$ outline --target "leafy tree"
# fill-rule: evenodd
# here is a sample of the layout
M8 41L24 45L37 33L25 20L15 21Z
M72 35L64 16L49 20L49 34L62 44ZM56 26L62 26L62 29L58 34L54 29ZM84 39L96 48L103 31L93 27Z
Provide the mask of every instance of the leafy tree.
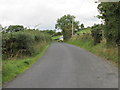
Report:
M80 26L83 31L84 28L84 24L81 24Z
M77 21L75 21L75 16L69 15L70 14L66 15L65 15L60 18L57 20L57 24L55 26L56 29L61 29L63 34L63 37L65 41L71 38L72 34L72 23L73 25L73 33L76 33L74 32L79 30L79 22Z
M107 43L108 44L114 44L112 43L120 44L120 35L117 34L120 34L120 29L119 31L120 27L120 2L102 2L102 3L98 5L98 8L100 13L101 14L97 17L103 19L104 21L104 32Z
M19 31L24 30L24 27L20 25L11 25L7 28L6 32L15 32Z

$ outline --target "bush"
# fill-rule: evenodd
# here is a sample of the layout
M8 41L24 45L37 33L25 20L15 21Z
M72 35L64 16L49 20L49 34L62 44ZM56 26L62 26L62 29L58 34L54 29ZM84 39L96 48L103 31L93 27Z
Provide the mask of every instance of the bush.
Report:
M94 45L98 44L98 42L99 44L102 39L102 31L100 30L96 30L98 29L92 31L92 36L94 39Z
M15 37L16 37L16 48L19 52L20 50L22 54L31 55L34 53L34 47L33 49L34 41L34 37L31 35L27 33L17 33Z
M34 52L33 43L34 45L34 37L29 34L25 33L20 32L22 33L17 32L19 33L12 33L9 35L10 34L7 35L6 33L7 37L4 37L5 35L3 37L3 58L14 57L14 56L18 56L18 54L28 55L32 55Z
M102 38L102 33L101 26L99 25L94 25L96 26L92 27L92 31L91 31L93 39L94 39L94 45L95 45L101 42Z
M49 35L42 33L39 31L18 31L20 32L7 33L3 34L3 40L2 38L3 44L2 46L3 50L2 48L3 55L3 59L11 58L15 57L26 56L30 56L35 54L36 52L35 48L37 44L41 44L44 42L48 43L51 42L51 37ZM38 45L40 46L42 45Z

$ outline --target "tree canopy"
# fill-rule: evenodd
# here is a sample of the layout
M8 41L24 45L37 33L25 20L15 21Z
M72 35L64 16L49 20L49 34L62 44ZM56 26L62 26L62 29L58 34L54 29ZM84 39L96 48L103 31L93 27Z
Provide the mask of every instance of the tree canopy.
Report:
M120 29L119 31L120 27L120 2L102 2L102 3L98 5L98 9L100 13L100 15L98 17L104 20L104 34L108 44L111 43L116 43L120 42L120 35L117 34L120 34Z
M72 34L72 28L73 30L73 34L80 29L79 25L79 21L75 21L75 16L68 14L69 15L65 15L60 18L57 20L57 24L55 26L56 29L61 29L63 34L64 40L67 40L71 38ZM72 24L73 24L73 25L72 26Z

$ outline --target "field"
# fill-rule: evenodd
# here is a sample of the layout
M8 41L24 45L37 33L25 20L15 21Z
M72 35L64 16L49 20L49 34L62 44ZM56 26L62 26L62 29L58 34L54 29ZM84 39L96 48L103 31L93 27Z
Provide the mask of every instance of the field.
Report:
M53 36L52 39L54 40L59 39L60 36L61 38L61 35L57 36Z
M77 34L89 33L91 33L91 29L89 28L87 28L83 30L77 32Z

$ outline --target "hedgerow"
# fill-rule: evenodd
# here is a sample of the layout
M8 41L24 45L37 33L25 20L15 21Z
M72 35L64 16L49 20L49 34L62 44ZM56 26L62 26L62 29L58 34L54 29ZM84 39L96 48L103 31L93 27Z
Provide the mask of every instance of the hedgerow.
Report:
M31 56L35 54L36 53L35 48L35 47L37 44L41 44L45 42L45 43L49 43L51 41L51 37L47 34L43 33L39 31L18 31L20 32L5 33L3 35L2 42L3 42L2 46L3 60L6 59L15 57L26 56Z

